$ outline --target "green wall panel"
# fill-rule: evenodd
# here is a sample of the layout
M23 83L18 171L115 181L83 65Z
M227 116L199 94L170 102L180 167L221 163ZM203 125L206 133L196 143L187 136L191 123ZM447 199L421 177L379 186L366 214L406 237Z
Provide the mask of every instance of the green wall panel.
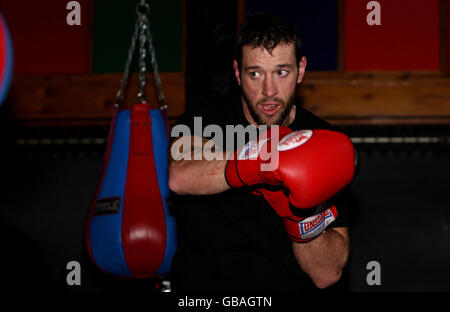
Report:
M124 1L95 0L94 5L93 38L93 73L118 73L123 71L130 44L135 22L137 18L136 7L139 2L138 0ZM160 72L182 72L183 27L182 0L156 0L147 2L150 6L150 30L153 36L153 42L155 49ZM137 72L137 52L134 56L133 67Z

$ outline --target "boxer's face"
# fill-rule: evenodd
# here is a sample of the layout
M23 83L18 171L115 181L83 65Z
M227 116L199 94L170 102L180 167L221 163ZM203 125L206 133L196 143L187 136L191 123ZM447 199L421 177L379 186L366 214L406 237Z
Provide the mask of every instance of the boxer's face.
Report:
M291 115L293 108L292 108L296 87L302 80L305 71L306 63L306 58L303 56L298 65L296 61L295 50L294 44L279 44L270 53L263 47L252 48L251 46L244 46L242 52L241 68L239 69L236 59L234 62L234 68L236 79L242 90L242 97L244 109L244 113L247 119L251 124L284 125L286 121Z

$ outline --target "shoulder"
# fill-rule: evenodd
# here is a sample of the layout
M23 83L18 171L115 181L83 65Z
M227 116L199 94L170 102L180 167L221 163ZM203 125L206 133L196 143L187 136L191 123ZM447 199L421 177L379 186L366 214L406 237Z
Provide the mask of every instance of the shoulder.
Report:
M311 112L301 107L297 107L296 116L293 123L289 126L294 130L307 129L324 129L335 130L335 127L323 119L319 117Z

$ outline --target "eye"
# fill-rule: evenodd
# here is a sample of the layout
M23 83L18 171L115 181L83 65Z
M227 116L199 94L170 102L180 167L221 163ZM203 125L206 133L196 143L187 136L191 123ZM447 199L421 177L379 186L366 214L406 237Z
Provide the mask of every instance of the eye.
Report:
M279 76L282 77L286 77L289 73L289 71L285 70L279 70L278 73Z
M260 73L255 71L253 72L249 72L249 75L251 79L255 79L260 77Z

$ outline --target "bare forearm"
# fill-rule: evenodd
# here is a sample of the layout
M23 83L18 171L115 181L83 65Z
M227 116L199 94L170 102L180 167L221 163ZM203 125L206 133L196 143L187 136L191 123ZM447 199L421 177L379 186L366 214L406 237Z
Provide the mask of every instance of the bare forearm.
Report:
M172 162L169 168L169 186L171 190L180 195L206 195L219 193L229 189L229 187L224 177L224 172L226 161L224 160L181 160L183 161Z
M349 241L347 228L332 228L327 230L314 240L310 242L301 244L299 243L293 243L293 250L297 261L303 271L305 271L319 288L324 288L333 284L339 280L343 269L347 262L349 251Z
M226 164L226 153L221 151L213 152L203 147L210 142L204 138L196 137L181 137L173 142L169 147L169 153L168 157L169 161L168 171L169 177L169 188L178 195L206 195L219 193L229 189L224 176L224 172Z

